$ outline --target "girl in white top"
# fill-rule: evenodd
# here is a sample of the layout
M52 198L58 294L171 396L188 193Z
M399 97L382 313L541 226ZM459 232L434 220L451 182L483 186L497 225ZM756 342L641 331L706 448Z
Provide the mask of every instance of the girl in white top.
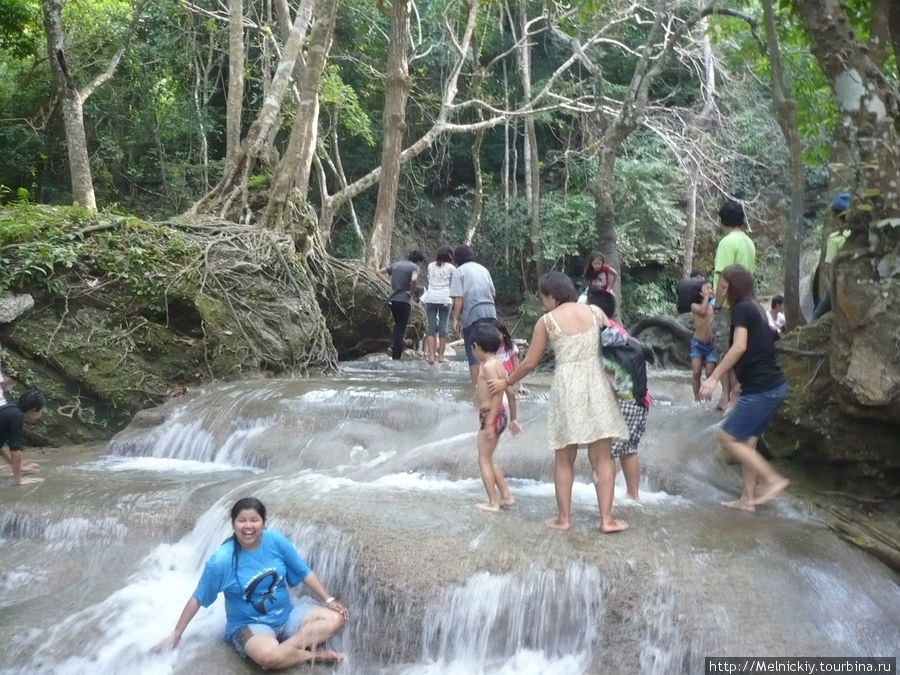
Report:
M447 341L448 325L452 299L450 295L450 284L456 269L452 262L452 250L448 247L443 247L438 252L435 261L430 263L427 268L428 287L423 299L425 305L427 321L426 336L426 359L429 364L433 364L436 358L441 363L445 363L446 359L444 355Z

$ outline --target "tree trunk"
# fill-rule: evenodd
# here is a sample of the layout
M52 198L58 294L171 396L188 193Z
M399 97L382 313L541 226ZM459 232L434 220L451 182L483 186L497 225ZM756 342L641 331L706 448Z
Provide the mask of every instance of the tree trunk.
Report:
M481 130L476 133L472 148L472 159L474 179L474 189L472 210L468 226L466 231L464 243L471 246L481 220L483 209L484 193L482 171L480 157L481 148L485 132Z
M317 145L318 119L319 111L318 88L331 45L337 10L337 0L316 0L313 11L314 21L308 40L307 56L300 69L298 85L299 99L288 146L276 172L270 191L264 219L267 227L284 231L290 224L290 218L285 218L292 190L296 188L295 200L300 203L305 202L307 198L312 161Z
M270 86L266 93L262 107L253 122L232 163L226 167L223 177L213 190L195 203L189 213L216 211L222 218L227 218L232 210L234 201L239 197L243 198L240 211L233 220L244 222L249 221L251 217L246 201L246 194L250 173L267 142L271 132L278 122L284 96L288 88L304 40L312 9L312 0L304 0L297 13Z
M786 234L784 268L784 288L786 329L790 330L805 323L801 307L799 287L799 271L805 197L805 181L802 152L802 147L797 118L796 103L786 95L772 0L762 0L767 38L767 51L770 62L775 114L789 150L789 162L791 177L791 202L790 215Z
M524 140L523 157L525 173L525 191L529 214L531 251L534 262L535 278L540 278L543 274L543 258L540 225L540 178L539 155L534 117L530 114L524 118ZM530 100L532 96L531 65L531 43L526 39L522 39L517 52L522 89L525 100ZM518 9L518 23L520 37L524 38L527 33L528 16L527 11L527 0L519 0Z
M900 413L900 365L895 350L900 302L897 286L900 268L900 229L893 224L900 220L900 190L896 184L900 169L900 91L895 83L880 72L854 34L844 8L838 0L795 0L795 5L808 36L813 54L833 89L840 118L837 123L848 129L853 161L852 199L845 223L852 233L833 263L834 283L832 287L833 320L829 346L829 368L836 383L841 407L866 416L896 422Z
M618 249L617 238L615 227L615 213L612 195L612 184L615 168L616 154L621 142L602 147L600 153L597 174L591 186L592 191L595 201L595 229L599 251L604 255L605 261L617 271L621 271L621 261ZM616 281L614 291L620 298L620 276Z
M381 164L381 174L371 236L367 254L367 262L378 268L384 267L390 260L392 236L401 165L400 160L406 126L405 107L411 87L408 64L409 38L409 0L391 0L391 32L387 74L385 79L386 93L383 115L383 128L384 134Z
M244 56L243 9L242 0L229 0L229 45L228 49L229 63L229 75L226 105L226 150L225 161L226 167L234 162L240 145L241 126L244 86L244 73L245 67Z
M693 259L696 236L697 206L697 199L698 187L700 176L699 166L696 162L692 162L688 180L687 204L686 213L686 228L684 240L684 253L682 270L683 276L688 277L691 273L693 269Z
M46 36L48 53L56 94L60 99L66 136L68 160L73 201L93 211L97 208L93 185L83 118L83 99L75 84L65 53L65 36L62 24L62 12L63 0L42 0L41 5Z

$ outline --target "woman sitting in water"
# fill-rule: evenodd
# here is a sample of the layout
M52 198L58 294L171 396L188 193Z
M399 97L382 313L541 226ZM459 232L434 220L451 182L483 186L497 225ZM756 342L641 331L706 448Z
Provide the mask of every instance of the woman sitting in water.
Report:
M552 345L555 356L555 368L551 386L548 425L550 445L555 449L554 481L559 515L546 523L550 528L570 530L574 465L579 445L586 444L601 517L601 530L606 533L623 531L628 527L626 523L615 519L612 514L616 465L611 453L612 438L628 439L630 434L621 414L612 389L603 369L599 355L600 325L608 325L608 319L598 307L576 303L577 294L571 280L562 272L549 272L538 281L543 306L548 311L536 322L528 352L514 372L505 379L491 379L489 387L494 394L520 381L537 366L548 343Z
M348 610L330 595L287 538L276 531L265 529L266 509L257 498L244 498L236 502L230 511L234 535L226 540L207 562L198 586L186 604L172 634L158 645L157 649L177 646L186 628L201 606L209 607L220 593L224 592L227 624L225 637L241 655L249 658L264 669L281 669L305 662L336 662L343 659L342 653L316 648L335 635L349 618ZM321 599L325 608L305 598L294 605L287 589L302 582Z
M731 265L723 271L720 284L725 286L725 293L729 304L732 308L730 348L712 373L700 387L699 396L701 400L709 400L721 376L733 368L741 387L740 398L716 435L722 448L740 462L742 468L743 488L739 500L721 502L724 506L753 512L756 506L767 503L788 486L789 481L777 472L756 450L756 443L768 426L777 409L787 396L788 386L775 358L775 333L770 328L762 310L754 296L754 281L749 271L740 265Z

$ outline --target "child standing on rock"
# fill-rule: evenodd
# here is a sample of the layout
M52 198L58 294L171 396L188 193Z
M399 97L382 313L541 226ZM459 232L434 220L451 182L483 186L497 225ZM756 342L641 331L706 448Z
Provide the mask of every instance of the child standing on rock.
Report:
M507 386L505 392L491 393L488 387L488 380L507 378L507 370L497 358L497 352L501 349L502 339L500 331L492 324L484 322L473 327L471 337L472 349L480 364L479 375L476 384L476 397L478 405L480 426L477 437L478 464L484 486L488 496L488 502L476 505L482 510L497 512L502 507L511 507L516 503L502 470L493 460L499 437L509 424L512 433L515 437L522 431L517 421L516 393L511 386ZM508 410L506 403L504 399L508 399Z

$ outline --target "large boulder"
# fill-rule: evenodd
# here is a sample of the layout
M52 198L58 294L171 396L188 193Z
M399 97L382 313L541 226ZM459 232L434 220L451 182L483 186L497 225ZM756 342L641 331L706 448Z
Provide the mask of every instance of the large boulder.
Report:
M814 464L817 471L829 472L837 483L867 484L876 491L896 484L900 476L900 453L897 448L900 435L900 417L890 417L885 406L864 405L851 399L835 374L847 373L847 363L860 362L860 353L854 350L845 355L836 352L833 343L836 316L831 314L814 323L792 331L777 344L778 360L789 382L790 390L786 403L779 410L765 439L773 455ZM867 341L862 340L854 345L866 345ZM879 372L876 364L871 364L874 372ZM857 346L853 350L869 348Z
M833 325L828 348L829 368L837 386L837 399L845 415L896 423L900 418L900 275L900 271L893 265L883 263L897 256L896 250L882 255L850 249L839 256L835 266L835 296L833 300Z
M10 323L30 309L34 306L34 298L29 294L4 293L0 295L0 323Z

